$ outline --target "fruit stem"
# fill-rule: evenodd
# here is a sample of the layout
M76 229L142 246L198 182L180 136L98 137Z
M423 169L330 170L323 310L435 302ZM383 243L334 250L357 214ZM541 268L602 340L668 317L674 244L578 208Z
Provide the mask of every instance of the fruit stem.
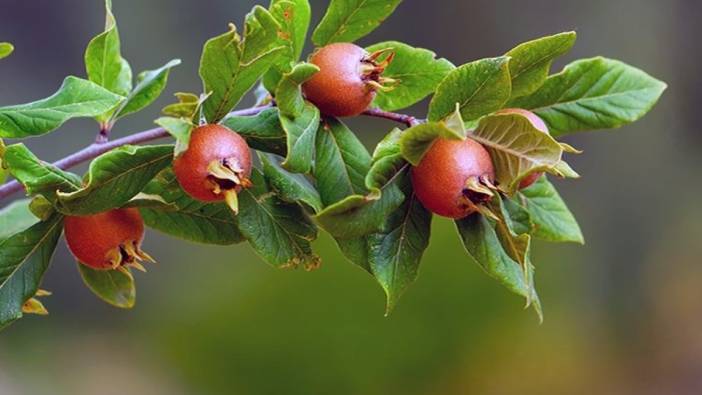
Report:
M64 158L53 163L54 166L62 170L66 170L97 157L116 148L126 145L132 145L145 143L151 141L169 137L171 135L164 129L159 127L140 132L115 140L101 142L97 141L90 145ZM369 109L362 114L366 116L388 119L396 122L404 124L408 127L416 126L424 121L409 115L384 111L377 109ZM0 186L0 200L22 190L24 186L15 180L12 180ZM231 112L228 116L254 116L267 109L274 107L274 103L270 103L265 105L248 108Z
M394 121L400 123L404 124L408 127L415 126L423 122L413 116L409 115L385 111L375 108L376 109L369 109L364 112L363 115L374 117L382 118Z

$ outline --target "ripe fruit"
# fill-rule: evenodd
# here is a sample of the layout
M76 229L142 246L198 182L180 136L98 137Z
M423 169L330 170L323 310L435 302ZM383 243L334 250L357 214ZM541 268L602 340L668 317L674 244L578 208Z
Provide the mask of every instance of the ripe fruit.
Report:
M494 178L494 169L491 157L488 152L483 146L471 139L461 140L437 139L432 145L419 164L411 170L411 178L415 193L422 204L433 213L450 218L459 219L478 211L477 204L486 202L491 198L491 191L486 187L492 185Z
M177 179L182 188L193 198L205 202L225 201L234 212L238 213L238 200L237 193L251 185L249 179L252 168L252 162L250 150L246 142L240 135L221 125L205 125L195 128L192 132L187 150L177 157L174 162L174 171Z
M148 261L153 262L152 258L141 250L141 245L144 235L144 225L139 211L133 207L124 209L117 209L94 215L86 216L67 216L64 221L65 236L69 249L79 262L95 269L103 270L118 269L124 267L133 267L142 270L141 261Z
M496 114L517 114L522 115L528 119L531 123L534 128L545 133L549 134L548 128L544 121L538 116L532 112L527 110L515 108L508 108L496 112ZM529 175L520 181L519 189L523 189L527 188L536 182L543 174L542 172L537 172Z
M368 108L375 97L377 90L388 89L382 84L395 82L391 79L380 77L395 55L387 50L381 50L370 54L362 48L350 43L334 43L319 49L311 56L310 62L319 67L320 71L309 80L303 84L303 91L307 99L318 107L323 114L338 117L343 117L359 115ZM388 54L383 61L379 60L384 54Z

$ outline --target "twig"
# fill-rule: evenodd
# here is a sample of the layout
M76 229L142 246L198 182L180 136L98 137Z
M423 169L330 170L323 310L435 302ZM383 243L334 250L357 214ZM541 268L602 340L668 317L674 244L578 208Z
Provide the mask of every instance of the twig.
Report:
M66 170L97 157L113 149L126 145L132 145L139 144L168 137L169 133L164 129L159 127L136 133L119 139L107 141L107 135L103 135L102 130L98 137L94 143L52 164L60 169ZM412 116L408 115L384 111L376 109L370 109L363 113L363 115L387 119L404 124L409 127L419 124L421 121ZM22 190L24 186L15 180L12 180L0 186L0 200ZM255 115L273 106L271 104L267 105L249 108L232 112L229 116L250 116Z

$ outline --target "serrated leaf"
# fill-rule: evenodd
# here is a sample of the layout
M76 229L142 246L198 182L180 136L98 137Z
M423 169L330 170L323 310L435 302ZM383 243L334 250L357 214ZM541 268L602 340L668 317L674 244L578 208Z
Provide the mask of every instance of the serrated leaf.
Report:
M236 216L240 231L246 238L254 249L265 261L274 266L283 268L303 266L307 269L314 269L320 265L320 258L312 252L311 243L317 236L317 229L299 205L284 202L270 189L262 175L258 170L254 170L251 179L254 187L241 191L239 198L240 213Z
M3 159L5 163L10 169L11 174L23 185L28 195L34 195L38 194L42 195L52 202L55 202L57 198L57 191L68 192L74 191L81 187L81 179L77 176L71 173L63 171L52 165L44 162L40 160L22 144L16 144L6 147Z
M653 107L668 85L638 69L616 60L598 57L576 61L570 64L560 73L550 76L539 90L528 96L518 98L510 102L510 106L532 110L546 122L552 135L556 137L579 131L598 129L617 128L640 119Z
M417 125L405 130L402 135L399 141L401 153L404 158L414 166L418 165L423 157L437 138L442 138L456 140L462 140L466 138L465 133L459 133L454 128L450 128L443 122L429 122Z
M313 33L312 38L313 43L318 47L337 42L353 42L365 36L374 30L387 18L391 15L402 0L332 0L322 20Z
M127 61L121 56L120 41L119 35L114 16L111 9L111 4L106 0L106 16L105 31L91 40L86 49L84 57L86 69L89 80L120 96L125 96L132 90L132 71Z
M435 53L425 49L412 47L404 43L393 41L388 41L368 47L367 51L371 53L385 49L391 49L395 54L393 60L383 73L383 77L395 79L399 83L388 92L378 91L374 104L381 109L388 111L395 111L406 108L420 101L435 91L439 84L455 66L449 61L443 58L437 59Z
M0 59L2 59L8 57L14 51L14 47L11 43L5 42L0 42Z
M457 228L466 250L473 260L490 276L514 293L522 296L534 306L541 317L541 308L539 300L533 285L533 265L526 270L514 259L505 250L495 229L495 223L482 215L474 214L463 219L456 221Z
M279 42L278 34L281 28L277 20L264 8L257 6L246 16L244 38L240 37L233 27L229 32L209 40L204 47L199 70L204 86L204 91L211 94L203 106L204 116L209 123L216 123L223 119L248 91L253 87L256 82L276 61L278 56L285 52L286 46Z
M148 70L139 74L136 85L132 91L128 93L125 101L115 117L116 119L140 111L152 103L159 97L166 86L168 78L171 68L175 67L181 64L180 59L173 59L160 68L153 70Z
M387 298L386 314L390 313L405 290L415 281L423 254L429 243L432 215L422 205L411 190L408 172L404 172L403 191L408 197L399 209L393 212L389 217L381 233L372 234L368 238L368 258L371 272L385 291Z
M64 213L71 215L90 215L121 207L127 203L142 190L157 174L171 163L173 158L173 147L169 145L157 146L123 146L100 156L91 163L87 177L83 187L76 191L70 192L58 192L58 209Z
M23 231L7 238L0 243L0 330L21 317L23 304L37 293L43 277L49 264L62 230L62 215L55 215L46 221L38 223Z
M272 0L270 8L271 13L279 22L282 28L279 34L286 41L290 42L292 59L294 61L299 59L305 44L307 34L311 18L311 8L308 0Z
M512 98L518 97L530 94L542 86L548 76L553 60L569 51L576 41L576 33L571 31L545 37L520 44L505 54L511 58L509 66L512 83Z
M584 238L580 228L575 218L566 205L552 184L544 176L531 186L521 191L518 196L529 213L531 219L535 225L533 233L534 237L554 242L572 242L584 244Z
M292 203L303 203L313 209L315 213L319 212L323 209L319 194L308 178L301 174L297 174L289 172L282 167L283 158L274 154L259 153L259 157L261 161L264 175L267 181L276 192L282 200Z
M509 194L515 192L521 179L532 173L551 169L560 162L563 152L563 147L548 134L542 132L535 128L528 118L520 114L496 114L482 118L478 126L469 137L475 140L484 146L490 154L495 168L495 178L500 189Z
M208 204L197 201L189 197L180 187L171 168L167 168L158 175L145 189L144 193L161 196L169 205L163 209L149 208L140 208L141 213L146 225L167 234L187 240L199 243L219 245L227 245L239 243L245 240L239 231L232 211L224 203Z
M65 79L57 92L48 98L27 104L4 107L0 107L0 137L13 138L20 138L41 135L54 130L70 119L81 117L95 117L106 113L117 106L124 98L115 94L89 81L70 76Z
M107 303L115 307L129 309L133 307L135 303L136 291L133 276L118 270L96 270L78 262L78 270L85 284L94 294Z
M0 242L5 239L13 235L26 229L35 224L39 221L32 213L29 209L29 199L24 199L20 200L16 200L0 210Z
M435 94L430 103L428 116L430 121L439 121L451 115L455 111L457 102L464 121L470 121L500 109L509 100L511 93L511 79L509 71L509 57L503 56L501 57L478 60L461 66L450 72L438 86Z

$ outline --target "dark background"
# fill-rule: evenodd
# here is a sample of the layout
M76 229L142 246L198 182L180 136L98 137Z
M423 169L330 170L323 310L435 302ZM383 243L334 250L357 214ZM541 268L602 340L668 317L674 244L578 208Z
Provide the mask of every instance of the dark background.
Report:
M383 318L383 293L365 273L343 260L326 235L315 244L325 263L318 272L277 271L262 263L246 245L223 248L187 244L152 232L144 246L160 262L138 277L138 303L133 311L118 311L98 301L83 287L73 261L61 245L43 286L55 294L45 301L51 316L24 318L0 334L0 394L386 394L702 394L702 212L700 208L701 83L699 75L702 2L681 0L437 1L407 0L382 27L361 41L362 45L393 39L432 49L457 64L501 54L522 41L575 28L580 36L574 50L556 65L554 71L576 58L604 55L635 65L669 83L669 89L653 112L638 123L619 130L572 135L567 141L586 152L569 160L583 178L556 184L581 222L587 246L537 244L534 258L546 319L541 326L532 311L523 311L523 300L508 293L481 272L464 253L449 221L435 218L431 246L424 259L419 279L389 318ZM0 0L0 41L14 42L17 52L0 63L0 106L30 101L50 95L68 73L84 77L83 52L86 44L103 26L102 0ZM239 25L254 1L113 0L125 54L135 71L154 68L175 57L182 58L162 99L149 110L118 123L116 135L150 128L162 105L170 102L173 91L201 91L197 67L203 41L224 31L231 20ZM48 137L27 142L44 160L55 160L91 141L97 129L91 121L76 121ZM394 125L382 121L360 119L349 122L370 146ZM314 22L320 19L327 1L315 1ZM411 109L421 117L424 106Z

